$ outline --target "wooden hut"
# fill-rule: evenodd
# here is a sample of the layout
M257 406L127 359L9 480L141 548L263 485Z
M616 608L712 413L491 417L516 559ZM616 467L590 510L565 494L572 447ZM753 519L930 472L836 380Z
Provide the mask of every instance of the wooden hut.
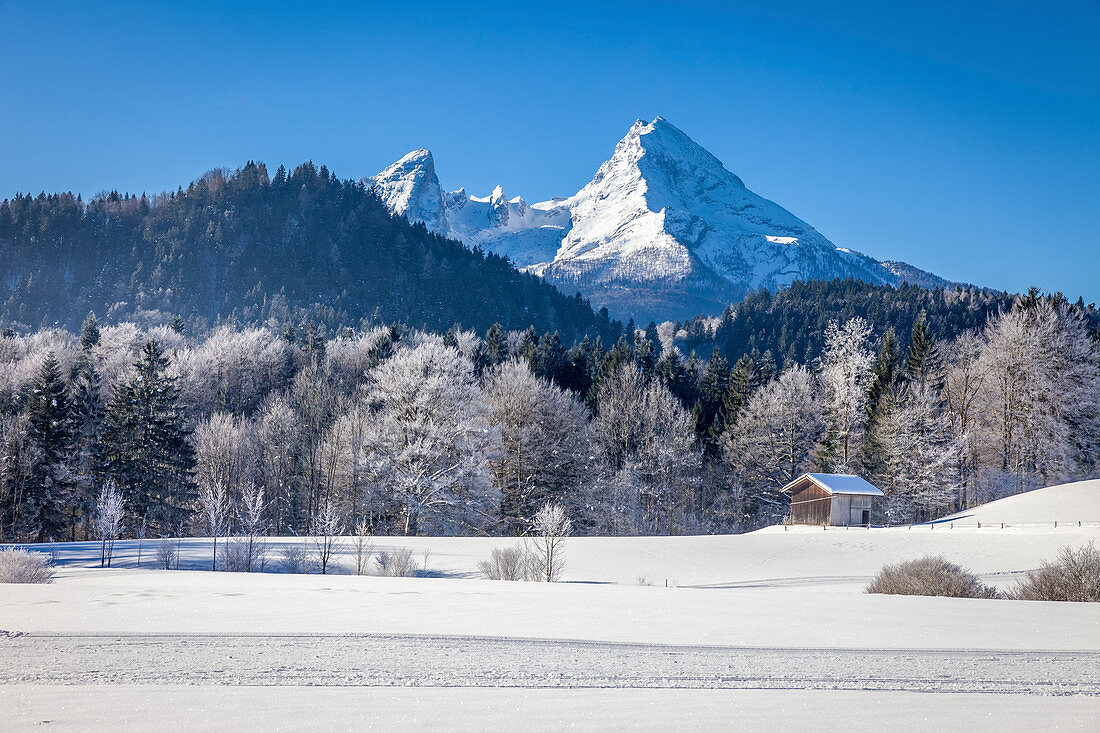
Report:
M804 473L782 489L782 493L790 494L791 500L791 523L838 526L870 524L873 505L876 498L884 496L883 492L862 478L854 475L841 474Z

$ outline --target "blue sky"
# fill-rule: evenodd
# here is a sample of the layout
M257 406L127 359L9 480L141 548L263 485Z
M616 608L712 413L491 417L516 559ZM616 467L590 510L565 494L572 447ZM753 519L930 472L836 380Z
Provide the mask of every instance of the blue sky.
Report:
M209 168L263 159L272 168L313 159L347 178L372 174L414 147L432 148L443 185L485 195L497 184L531 201L572 193L585 184L635 119L663 115L716 155L751 188L787 207L837 243L883 259L900 259L950 278L1016 291L1031 285L1100 300L1100 3L1064 1L1053 11L1033 2L773 2L440 3L159 3L0 2L0 195L69 189L88 195L104 189L155 192L185 184Z

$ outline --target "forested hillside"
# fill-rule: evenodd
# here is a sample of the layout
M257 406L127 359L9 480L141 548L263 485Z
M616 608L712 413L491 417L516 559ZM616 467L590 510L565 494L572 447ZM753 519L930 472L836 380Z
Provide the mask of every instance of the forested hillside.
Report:
M676 324L668 333L676 336L679 348L706 356L716 347L727 360L734 361L751 352L770 353L778 362L807 363L819 357L825 345L825 329L830 320L844 322L856 316L865 318L879 334L893 328L904 348L917 317L923 312L929 329L938 338L953 338L961 333L981 327L990 315L1011 308L1013 296L1005 293L974 288L924 288L912 285L874 285L853 279L835 280L797 281L777 292L759 291L728 307L719 319L700 317ZM1095 310L1088 310L1092 318L1096 317ZM1085 311L1083 302L1077 306Z
M69 194L21 196L0 203L0 325L21 330L56 324L75 329L92 309L107 321L135 320L148 324L166 324L179 314L194 329L221 321L282 326L315 323L334 331L340 327L396 321L441 332L456 323L482 331L496 321L511 329L557 330L569 342L586 334L617 338L609 319L595 315L585 300L564 295L537 277L517 272L504 258L471 250L390 215L374 193L355 182L339 180L325 168L306 163L288 174L281 167L272 179L263 164L250 163L235 172L212 171L182 190L152 198L108 193L86 202Z

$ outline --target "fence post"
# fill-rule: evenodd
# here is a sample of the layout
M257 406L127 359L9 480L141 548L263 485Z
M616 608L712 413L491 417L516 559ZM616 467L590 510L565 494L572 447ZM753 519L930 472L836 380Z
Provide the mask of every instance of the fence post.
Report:
M981 525L980 520L977 524L977 528L980 529L981 527Z

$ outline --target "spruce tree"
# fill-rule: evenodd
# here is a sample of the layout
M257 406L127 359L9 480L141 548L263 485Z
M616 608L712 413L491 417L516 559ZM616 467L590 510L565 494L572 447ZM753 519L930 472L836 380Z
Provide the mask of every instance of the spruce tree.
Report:
M71 378L73 425L73 460L76 476L74 480L70 510L74 518L78 514L83 518L84 540L88 538L98 487L102 486L106 464L106 454L104 449L105 409L101 394L101 380L97 371L87 358L82 357L74 366ZM75 541L76 521L74 520L70 529L70 541Z
M723 427L727 429L733 425L739 414L755 391L767 381L770 381L770 377L766 378L764 365L754 350L741 356L730 372L729 385L724 402L723 411Z
M83 323L80 338L81 349L87 350L98 344L100 339L100 332L97 319L94 311L91 311Z
M537 360L539 367L537 374L552 381L562 388L569 388L564 379L567 359L567 352L558 332L557 331L543 336L539 343Z
M905 376L900 359L898 342L893 328L888 328L879 346L868 389L867 410L865 422L865 440L861 448L861 463L867 473L873 476L877 475L883 463L883 454L881 442L878 433L884 417L897 407L897 393Z
M506 335L500 323L494 323L486 332L482 346L484 366L488 367L500 364L508 358L509 353Z
M652 346L655 356L659 358L661 356L663 349L659 336L657 326L654 321L650 321L645 330L645 338Z
M194 498L194 486L190 473L194 463L194 452L189 440L190 434L180 413L174 379L166 375L167 359L155 341L149 341L144 347L141 360L135 365L136 375L129 381L117 387L107 414L107 462L109 475L116 480L127 496L128 507L134 516L148 516L151 524L157 531L169 531L182 520Z
M722 356L716 346L699 379L698 397L693 410L696 432L708 455L717 455L719 437L724 426L723 412L729 385L730 371L727 360Z
M697 392L694 378L683 361L679 352L675 349L670 349L662 355L655 368L656 373L662 380L670 391L678 398L685 409L691 409L694 404Z
M940 386L939 374L941 368L940 357L937 346L929 330L926 313L922 308L913 326L909 349L905 364L905 376L908 381L935 389Z
M64 509L71 489L69 462L72 445L72 414L66 387L58 362L51 350L47 355L30 387L26 407L28 418L30 444L33 448L26 513L29 528L39 541L61 538L65 525Z

